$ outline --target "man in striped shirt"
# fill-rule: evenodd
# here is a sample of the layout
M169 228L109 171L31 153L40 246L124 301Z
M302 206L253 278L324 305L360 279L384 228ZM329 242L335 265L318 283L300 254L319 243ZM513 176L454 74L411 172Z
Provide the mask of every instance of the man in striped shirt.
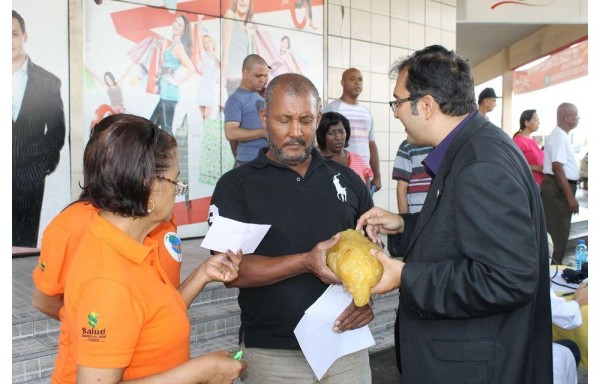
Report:
M407 140L404 140L399 147L396 156L392 176L393 179L398 181L397 186L397 197L399 213L416 213L420 212L426 197L431 181L431 177L426 171L422 162L434 147L419 147L409 144Z

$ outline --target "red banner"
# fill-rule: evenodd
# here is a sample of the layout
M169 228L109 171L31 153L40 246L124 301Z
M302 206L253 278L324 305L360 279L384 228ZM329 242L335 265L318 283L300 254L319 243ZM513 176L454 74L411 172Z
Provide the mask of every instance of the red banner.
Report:
M534 67L521 71L514 71L513 77L514 83L513 94L523 94L582 77L587 76L588 72L588 41L586 41L554 54L544 61Z

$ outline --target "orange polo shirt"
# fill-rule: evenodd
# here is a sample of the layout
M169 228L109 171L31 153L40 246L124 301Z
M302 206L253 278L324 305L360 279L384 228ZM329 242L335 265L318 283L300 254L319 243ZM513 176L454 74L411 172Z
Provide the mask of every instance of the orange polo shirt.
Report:
M64 293L64 287L68 270L75 252L83 235L90 226L93 215L99 211L87 202L76 202L67 207L54 218L47 226L43 234L41 245L41 250L38 264L33 272L33 280L37 288L43 293L50 296ZM169 277L175 287L180 286L181 252L181 241L177 235L173 216L170 221L161 223L148 236L155 239L165 246L159 246L159 255L161 266Z
M149 233L147 237L157 240L158 244L158 255L161 267L162 267L172 283L175 287L179 287L180 283L180 272L182 259L181 246L181 241L176 232L177 229L174 223L174 219L173 215L169 221L163 222L157 226L154 230Z
M189 347L190 325L187 316L187 306L159 264L158 251L159 242L148 237L141 245L95 213L89 230L82 238L71 265L65 291L65 321L69 330L69 344L58 352L52 383L76 383L75 367L79 365L101 368L125 368L123 380L128 380L152 375L175 367L189 360Z
M42 237L39 261L33 272L32 279L38 290L49 296L64 294L67 275L76 250L84 234L91 225L93 216L99 211L88 202L75 202L62 211L47 225ZM158 241L160 265L175 287L179 286L180 281L181 255L181 241L175 233L176 229L173 216L170 221L161 223L148 235ZM59 312L60 321L58 343L60 350L62 345L63 349L70 343L67 327L64 321L64 305Z

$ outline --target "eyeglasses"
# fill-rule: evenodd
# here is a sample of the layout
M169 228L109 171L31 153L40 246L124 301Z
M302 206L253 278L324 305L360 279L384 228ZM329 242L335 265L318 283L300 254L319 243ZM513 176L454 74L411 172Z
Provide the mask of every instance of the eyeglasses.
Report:
M176 187L176 194L179 195L184 195L187 190L188 190L189 186L188 184L183 181L177 180L173 180L160 175L154 175L159 179L161 179L169 182L175 185Z
M390 107L394 113L395 113L398 107L403 103L408 101L412 101L416 99L415 97L409 96L410 97L394 100L389 102Z

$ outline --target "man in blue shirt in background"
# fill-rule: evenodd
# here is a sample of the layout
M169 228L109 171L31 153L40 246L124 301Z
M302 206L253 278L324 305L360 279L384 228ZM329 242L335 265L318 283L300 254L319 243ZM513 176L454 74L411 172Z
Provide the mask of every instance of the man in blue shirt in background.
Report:
M230 144L235 160L234 169L251 161L256 157L260 148L268 146L266 139L267 134L262 125L259 115L259 110L264 106L264 99L260 94L266 86L268 81L268 75L270 68L262 57L253 53L244 59L242 66L242 80L239 87L229 96L224 107L225 125L225 135Z

